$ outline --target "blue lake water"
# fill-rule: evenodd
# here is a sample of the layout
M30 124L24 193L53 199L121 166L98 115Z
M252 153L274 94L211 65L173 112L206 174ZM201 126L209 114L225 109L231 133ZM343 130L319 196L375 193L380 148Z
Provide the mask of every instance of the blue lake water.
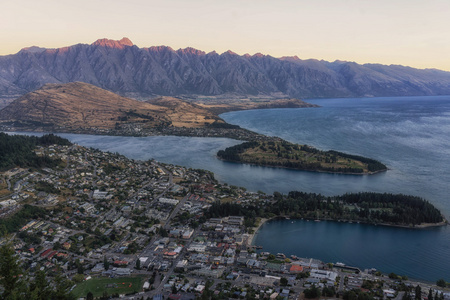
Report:
M323 106L319 108L302 109L259 110L227 113L221 116L228 122L268 135L279 136L289 141L309 144L321 149L332 149L379 159L391 169L385 173L369 176L353 176L322 174L294 175L291 179L280 175L280 180L288 180L294 188L326 194L338 194L354 191L370 191L412 194L423 197L441 209L448 220L450 213L450 96L438 97L420 97L312 100L308 102ZM386 272L393 272L413 278L435 281L440 278L450 280L450 227L416 230L356 224L348 224L332 222L313 222L285 220L266 223L259 232L253 243L263 246L265 251L317 258L327 262L341 262L363 268L374 267Z
M406 275L410 278L419 279L434 282L441 278L449 279L449 272L450 235L447 228L419 230L351 223L343 223L327 221L318 222L301 220L275 220L264 224L257 233L254 244L263 246L263 251L268 251L272 253L283 253L287 255L294 255L310 258L317 258L325 262L342 262L348 265L356 266L363 270L367 268L376 268L385 273L394 273L402 275Z
M217 138L155 137L119 137L65 134L61 135L78 144L123 154L131 158L144 160L153 158L162 162L209 170L214 172L218 180L231 184L245 187L249 190L271 193L277 191L285 193L295 190L333 195L349 192L366 191L401 193L420 196L428 200L441 210L450 220L450 96L436 97L412 97L309 100L321 108L255 110L225 113L220 116L228 122L267 135L279 136L289 141L311 145L323 150L331 149L374 158L388 165L390 171L370 176L345 175L307 172L245 165L220 161L215 156L218 150L240 143L236 140ZM385 271L431 281L443 278L450 282L450 226L424 230L414 230L357 224L348 224L329 222L295 222L291 221L269 222L263 226L254 242L269 251L317 258L327 262L342 262L362 268L373 267Z

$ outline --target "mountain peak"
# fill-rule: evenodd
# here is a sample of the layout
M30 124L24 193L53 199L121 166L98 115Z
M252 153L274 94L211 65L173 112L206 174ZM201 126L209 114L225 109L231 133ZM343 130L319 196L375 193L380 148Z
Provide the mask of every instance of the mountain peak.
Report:
M177 50L178 53L186 54L197 55L202 56L206 54L205 52L191 47L187 47L187 48Z
M222 54L234 55L232 56L237 56L238 54L230 50L227 51Z
M300 58L296 55L294 56L284 56L280 58L280 60L291 61L300 61Z
M92 44L93 45L112 48L122 49L126 46L133 46L133 44L129 38L124 37L120 40L114 40L103 38L105 39L99 39Z
M257 58L265 57L265 55L259 52L257 53L256 53L252 56L255 57L259 57Z
M33 53L40 53L46 51L44 50L48 50L46 48L42 48L37 46L30 46L32 47L27 47L20 50L23 51Z

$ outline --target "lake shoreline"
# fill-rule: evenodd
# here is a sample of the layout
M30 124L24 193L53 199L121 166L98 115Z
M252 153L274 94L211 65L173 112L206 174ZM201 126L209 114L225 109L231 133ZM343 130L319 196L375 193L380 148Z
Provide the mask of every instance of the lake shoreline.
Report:
M279 166L274 166L263 164L257 164L245 162L229 160L223 159L216 155L217 159L224 162L228 162L240 164L245 164L251 166L265 167L267 168L282 169L298 171L305 172L322 173L326 174L347 175L355 175L359 176L374 175L382 173L389 171L389 168L372 172L361 173L343 172L337 172L321 170L314 170L302 169L294 168Z

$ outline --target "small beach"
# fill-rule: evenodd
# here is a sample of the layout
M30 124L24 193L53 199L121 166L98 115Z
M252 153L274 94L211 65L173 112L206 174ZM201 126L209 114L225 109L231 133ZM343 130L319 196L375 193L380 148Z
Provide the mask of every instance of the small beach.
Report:
M247 245L248 246L252 245L253 243L254 238L256 237L257 233L261 226L271 219L263 218L261 218L257 226L254 230L254 233L252 234L248 234Z

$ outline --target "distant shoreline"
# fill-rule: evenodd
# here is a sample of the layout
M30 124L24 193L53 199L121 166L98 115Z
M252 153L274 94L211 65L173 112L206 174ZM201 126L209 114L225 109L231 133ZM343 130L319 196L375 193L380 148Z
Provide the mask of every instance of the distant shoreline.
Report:
M258 164L246 162L236 161L229 160L223 159L216 155L216 158L222 161L227 162L231 162L241 164L246 164L251 166L255 166L271 168L275 168L291 170L298 171L310 172L319 173L333 174L344 175L355 175L360 176L373 175L381 173L386 172L390 169L389 168L372 172L361 173L347 172L337 172L321 170L312 170L296 168L293 168L281 166L276 166L265 164Z

